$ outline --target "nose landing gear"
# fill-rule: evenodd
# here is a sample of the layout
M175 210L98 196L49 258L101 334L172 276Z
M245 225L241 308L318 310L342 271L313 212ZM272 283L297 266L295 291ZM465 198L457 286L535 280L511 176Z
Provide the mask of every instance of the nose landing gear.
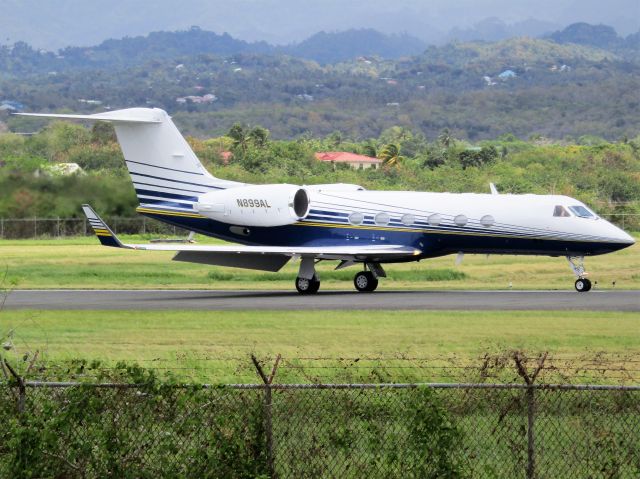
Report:
M577 292L588 292L592 288L592 284L590 280L585 277L588 273L585 271L584 264L584 256L567 256L567 259L573 271L577 278L574 285Z
M581 292L587 292L591 289L592 285L590 280L586 278L578 278L575 283L575 287L576 291Z

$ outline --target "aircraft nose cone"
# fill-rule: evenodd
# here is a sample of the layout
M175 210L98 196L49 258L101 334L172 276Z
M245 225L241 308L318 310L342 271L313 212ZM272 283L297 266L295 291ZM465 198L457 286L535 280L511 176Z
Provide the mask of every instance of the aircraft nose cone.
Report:
M613 230L612 238L615 242L623 244L627 246L631 246L636 242L634 238L623 230L613 225L612 224Z

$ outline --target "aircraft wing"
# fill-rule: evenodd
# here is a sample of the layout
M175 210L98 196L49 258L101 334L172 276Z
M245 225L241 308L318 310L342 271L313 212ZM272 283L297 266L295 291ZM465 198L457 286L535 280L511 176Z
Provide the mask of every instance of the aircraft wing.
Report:
M405 258L418 255L422 252L416 248L398 245L340 246L262 246L227 245L160 244L123 244L119 239L89 205L83 205L83 210L100 242L105 246L139 250L160 251L173 251L177 253L172 260L206 264L236 267L269 271L278 271L293 257L313 257L318 259L352 261L367 261L378 262L391 259Z

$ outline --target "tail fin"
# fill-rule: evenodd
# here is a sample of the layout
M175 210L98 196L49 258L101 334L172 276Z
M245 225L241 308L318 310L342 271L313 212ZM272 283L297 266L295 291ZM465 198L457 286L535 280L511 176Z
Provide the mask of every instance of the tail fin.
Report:
M212 176L203 166L176 127L167 113L161 109L133 108L92 115L69 115L25 114L31 116L88 120L100 120L112 122L141 206L165 208L192 211L200 195L216 189L223 189L241 185L236 182L221 180Z
M84 214L85 214L94 232L103 246L116 247L123 248L124 246L115 234L97 214L90 205L85 205L82 206Z

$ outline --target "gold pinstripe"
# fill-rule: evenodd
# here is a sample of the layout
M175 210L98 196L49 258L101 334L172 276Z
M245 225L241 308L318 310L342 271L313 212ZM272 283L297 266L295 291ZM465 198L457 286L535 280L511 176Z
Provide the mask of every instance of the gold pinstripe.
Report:
M315 222L306 222L297 222L292 225L297 226L311 226L329 228L345 228L363 230L390 231L413 233L422 233L467 236L477 236L497 238L507 238L536 239L552 241L575 241L597 243L602 243L607 241L591 240L580 240L565 238L555 238L535 236L530 236L514 234L498 234L471 232L465 232L442 230L443 231L409 228L401 228L374 226L362 226ZM137 207L136 212L173 216L196 218L206 218L198 214L182 213L164 210L156 210L147 208Z
M422 233L451 235L472 236L478 236L498 238L509 238L536 239L554 241L575 241L597 243L603 243L607 241L591 240L579 240L563 238L556 238L533 236L528 236L515 234L505 235L485 233L469 232L463 232L443 230L430 230L422 229L400 228L373 226L363 226L347 225L330 223L308 222L296 222L294 226L311 226L335 228L346 228L364 230L392 231Z
M163 215L174 216L184 217L201 218L205 218L204 216L197 214L185 213L163 210L157 210L146 208L138 207L135 211L142 213L146 213Z

